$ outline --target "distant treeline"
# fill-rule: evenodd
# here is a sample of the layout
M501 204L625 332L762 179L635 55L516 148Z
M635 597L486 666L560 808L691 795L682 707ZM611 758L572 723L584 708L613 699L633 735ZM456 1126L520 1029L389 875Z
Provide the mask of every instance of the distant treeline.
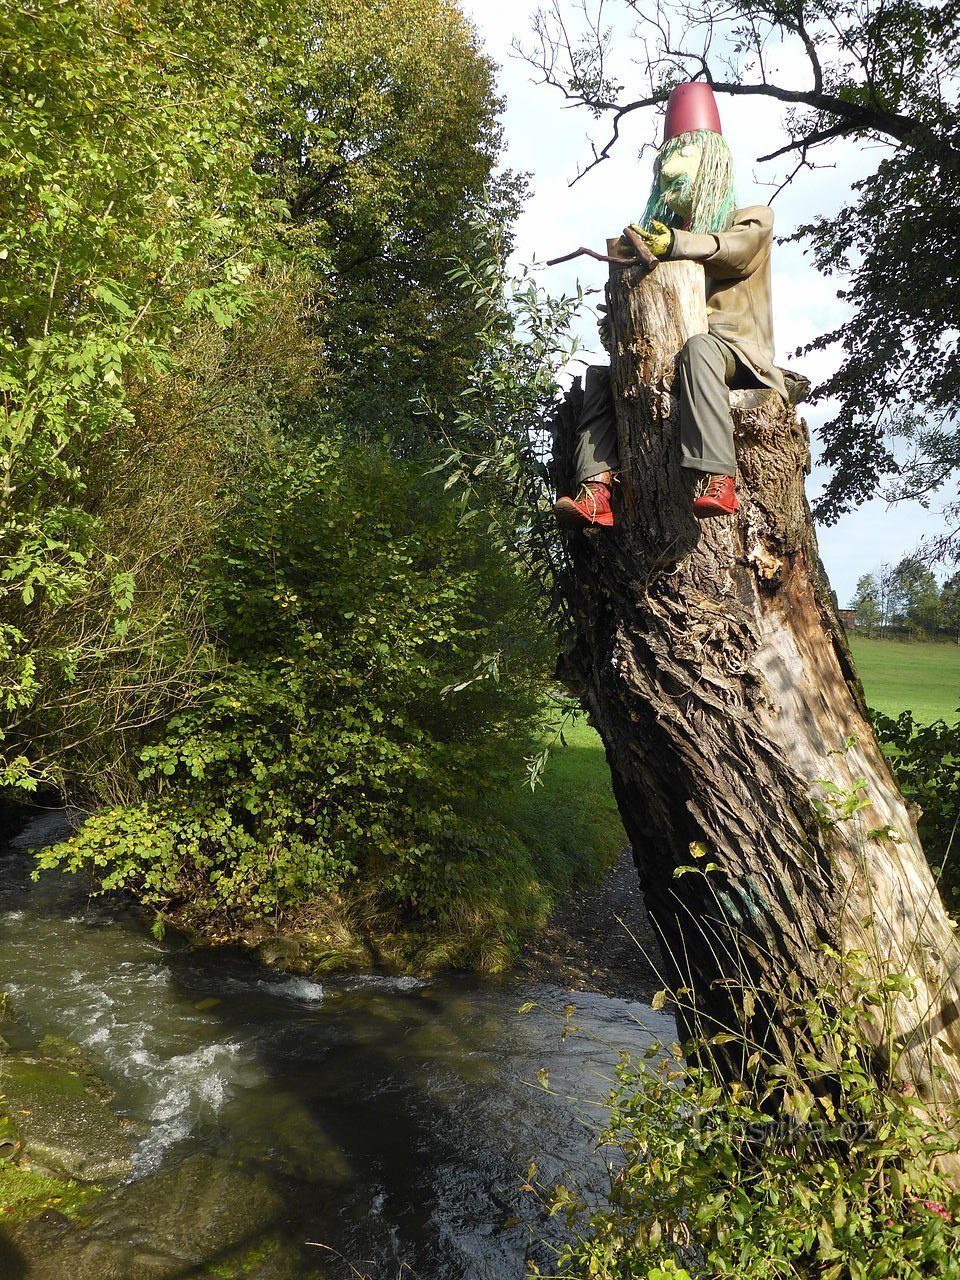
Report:
M923 562L915 557L906 557L894 566L883 566L875 572L862 575L858 580L855 594L848 606L856 614L856 626L869 634L898 634L918 638L950 637L960 643L960 571L939 584L935 575Z

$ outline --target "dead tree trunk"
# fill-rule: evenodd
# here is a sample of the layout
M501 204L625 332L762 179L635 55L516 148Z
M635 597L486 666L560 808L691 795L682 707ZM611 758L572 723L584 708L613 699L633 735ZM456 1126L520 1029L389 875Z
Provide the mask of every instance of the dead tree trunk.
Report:
M679 468L677 405L671 390L677 354L688 336L706 329L703 270L694 263L671 263L646 276L638 269L614 269L607 289L614 335L612 369L622 448L621 519L615 529L570 533L568 598L577 631L564 660L569 681L577 687L605 743L615 793L651 912L700 1018L713 1027L743 1026L794 1048L796 1032L777 1021L777 993L818 989L829 966L820 943L867 952L880 973L909 972L917 977L917 996L896 1006L895 1072L932 1100L941 1078L952 1096L958 1081L960 950L920 847L916 829L868 721L863 696L820 560L802 484L810 461L806 426L774 392L734 393L742 507L737 517L698 523L691 513L690 477ZM848 821L826 823L814 800L841 793L865 797L870 804ZM555 453L559 479L567 482L576 406L569 403ZM699 844L707 849L697 865L717 864L710 873L673 876ZM762 994L754 1011L732 992L743 977Z

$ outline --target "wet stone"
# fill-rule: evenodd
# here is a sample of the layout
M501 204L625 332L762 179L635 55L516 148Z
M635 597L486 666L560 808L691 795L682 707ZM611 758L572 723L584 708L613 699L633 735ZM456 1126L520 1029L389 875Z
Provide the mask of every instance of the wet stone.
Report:
M0 1231L0 1277L29 1276L31 1280L183 1280L184 1275L220 1280L323 1280L322 1272L306 1268L300 1252L291 1246L269 1240L225 1256L219 1253L197 1263L114 1238L98 1238L65 1218L55 1222L52 1215L46 1214L40 1219ZM29 1271L22 1270L29 1258Z
M158 1280L174 1280L179 1264L170 1259L143 1260L144 1266L138 1262L135 1251L123 1241L90 1241L70 1220L54 1221L51 1215L45 1214L34 1221L7 1228L0 1236L0 1275L29 1276L30 1280Z
M258 958L264 963L271 966L284 966L300 959L302 950L301 945L296 939L279 935L264 939L257 948Z
M117 1189L104 1198L88 1228L93 1236L127 1240L143 1252L198 1265L206 1259L228 1257L250 1251L284 1220L284 1201L263 1174L246 1172L235 1164L201 1153L176 1166ZM282 1273L262 1272L263 1280L286 1280ZM250 1275L260 1280L261 1272L250 1271Z
M87 1182L111 1181L128 1176L132 1167L131 1137L106 1101L107 1092L102 1084L91 1081L84 1072L60 1062L6 1055L0 1063L0 1089L6 1098L5 1107L22 1138L30 1161L55 1173Z
M83 1062L82 1050L73 1042L62 1036L48 1034L42 1038L36 1048L36 1056L51 1059L64 1059L70 1061L74 1066L79 1062Z
M268 1239L250 1249L239 1252L215 1264L214 1273L222 1280L323 1280L322 1273L313 1269L307 1270L301 1253L292 1245Z

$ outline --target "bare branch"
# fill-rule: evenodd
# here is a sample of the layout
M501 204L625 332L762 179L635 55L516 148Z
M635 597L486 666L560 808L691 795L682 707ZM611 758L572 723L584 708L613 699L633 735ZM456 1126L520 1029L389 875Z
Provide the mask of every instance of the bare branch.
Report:
M540 82L560 91L572 107L585 107L596 116L613 115L612 130L602 147L592 143L593 159L571 180L571 186L609 157L620 137L624 119L635 112L664 104L674 83L695 78L709 83L716 93L732 96L762 96L830 118L831 124L816 129L816 119L794 128L803 135L759 160L766 161L794 151L807 149L843 136L869 134L885 136L910 147L929 146L936 141L928 125L919 118L878 105L875 99L852 101L834 89L827 91L816 35L809 27L809 12L799 0L793 17L773 11L769 16L746 15L736 6L708 13L695 7L683 7L685 47L676 47L671 38L669 18L659 0L652 13L634 0L626 1L652 36L657 53L652 56L645 36L636 35L644 48L645 74L651 91L628 102L617 101L609 92L611 84L603 64L608 39L600 24L600 9L593 20L587 15L592 74L584 80L579 74L586 56L568 31L557 0L553 0L550 13L540 12L534 25L541 45L535 54L514 41L515 52L539 72ZM794 36L802 43L814 83L807 89L793 89L769 80L766 61L768 44L777 34ZM739 22L739 36L759 79L738 80L734 62L718 76L707 58L720 24ZM849 35L837 31L837 40L852 54ZM689 47L692 33L694 42L702 37L702 49ZM561 70L557 58L570 68Z
M802 138L790 142L772 152L757 158L759 163L772 160L796 150L802 150L803 158L799 167L803 167L806 163L806 152L811 148L849 133L849 126L842 124L813 132Z
M820 95L823 91L823 74L822 67L815 44L806 27L803 20L802 5L799 11L799 16L795 25L783 23L787 29L794 30L804 45L814 76L814 93Z

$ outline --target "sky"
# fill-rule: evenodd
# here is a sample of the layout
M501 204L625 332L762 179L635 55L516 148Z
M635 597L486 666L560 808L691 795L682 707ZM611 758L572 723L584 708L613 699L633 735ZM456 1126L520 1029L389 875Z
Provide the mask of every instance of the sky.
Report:
M510 48L515 37L528 44L536 5L524 0L461 0L462 7L477 27L488 55L499 65L499 90L505 97L506 167L530 174L530 195L516 229L516 262L541 262L585 245L604 252L605 240L642 213L650 186L653 151L638 154L643 143L660 140L662 115L654 109L626 116L614 154L571 187L570 183L591 158L590 138L602 146L609 134L609 123L568 107L559 91L535 82L535 71ZM891 506L875 499L817 533L821 554L841 607L848 605L860 575L897 561L943 525L939 503L926 510L914 503ZM840 362L839 351L795 357L795 349L842 321L847 312L837 294L843 280L820 275L798 245L778 245L772 258L776 362L804 373L816 384ZM758 165L755 160L785 142L781 105L769 98L720 98L722 128L735 158L739 205L766 203L792 165L782 160ZM842 205L857 177L874 169L878 150L849 142L823 153L831 167L804 172L774 199L775 234L786 235L818 213L831 213ZM537 279L553 293L572 292L576 287L603 290L607 266L583 258L554 268L537 267ZM587 313L581 329L585 361L598 364L606 359L597 339L593 318ZM800 407L813 435L813 459L818 455L817 428L831 416L829 403ZM614 29L623 52L626 93L630 95L629 24L623 21ZM798 82L804 68L780 57L780 80ZM816 466L807 481L808 496L815 499L827 474ZM573 0L566 0L565 9L575 11Z

